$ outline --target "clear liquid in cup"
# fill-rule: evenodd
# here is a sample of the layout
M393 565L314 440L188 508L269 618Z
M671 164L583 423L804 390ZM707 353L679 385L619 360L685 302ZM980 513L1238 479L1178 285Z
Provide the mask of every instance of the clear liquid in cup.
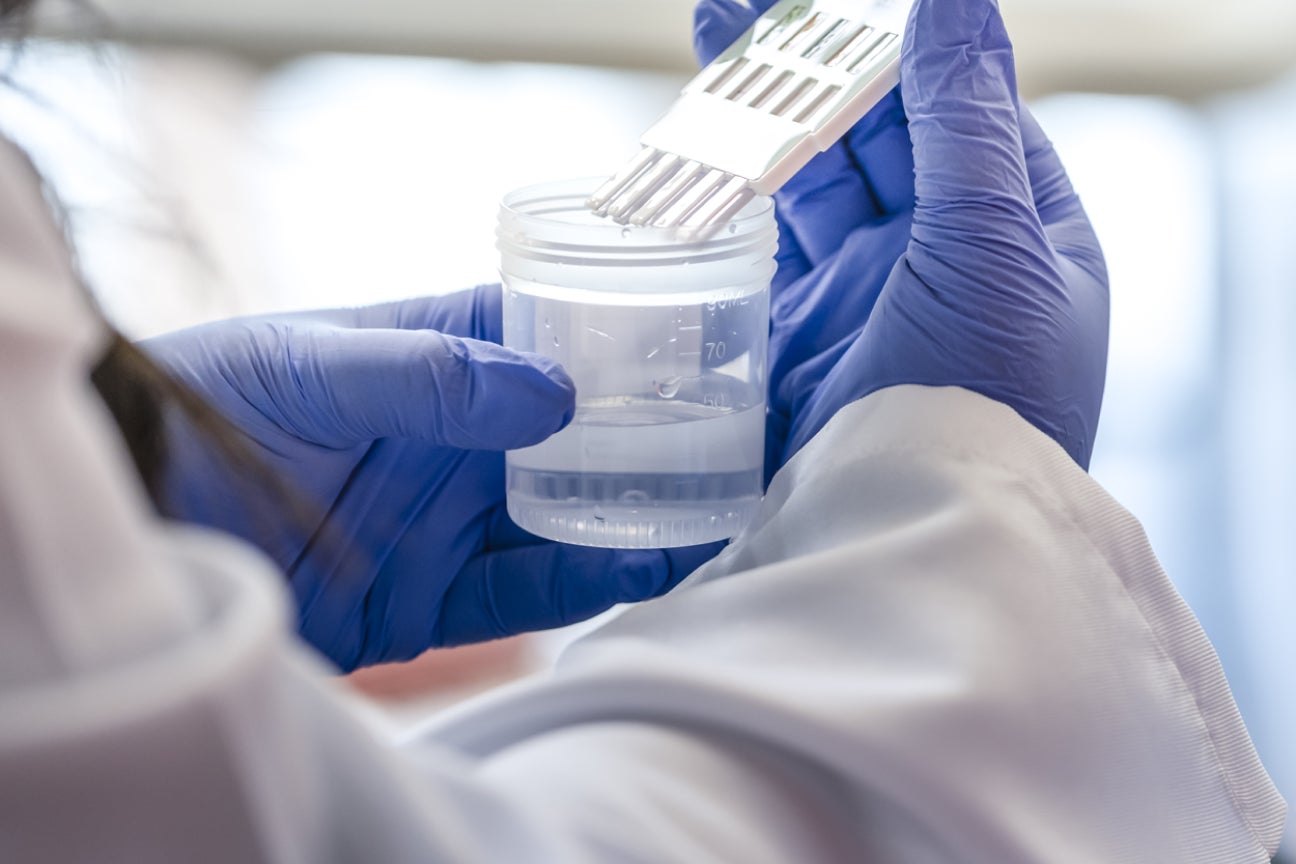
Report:
M753 517L762 495L765 421L765 330L768 325L768 295L763 286L652 296L559 288L512 279L508 281L505 308L505 345L542 354L561 362L577 385L577 411L570 425L541 444L507 454L508 511L518 525L541 536L569 543L626 548L652 548L698 544L735 536Z

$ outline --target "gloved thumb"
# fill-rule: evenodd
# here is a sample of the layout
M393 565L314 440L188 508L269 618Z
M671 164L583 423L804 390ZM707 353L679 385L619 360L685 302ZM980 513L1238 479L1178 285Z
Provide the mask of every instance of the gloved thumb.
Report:
M303 438L325 446L347 447L381 438L405 438L465 449L504 450L536 444L569 423L574 413L575 387L561 366L544 357L516 352L491 343L459 338L432 331L333 328L315 326L298 328L288 325L282 328L282 344L275 347L275 360L264 364L267 379L290 377L275 384L281 391L273 400L285 425Z
M695 8L694 17L694 48L700 64L705 66L717 57L778 0L701 0Z
M431 330L499 344L502 340L502 293L500 284L494 283L448 294L421 296L366 306L313 311L278 317L283 320L298 320L359 329Z
M997 269L1004 268L1004 257L1026 256L1023 266L1036 267L1038 251L1046 246L1043 229L1034 210L1018 115L1015 68L1011 43L995 0L916 0L906 32L901 63L901 88L913 145L917 203L911 251L966 271L978 271L977 256L996 258ZM1034 237L1038 245L1021 242Z

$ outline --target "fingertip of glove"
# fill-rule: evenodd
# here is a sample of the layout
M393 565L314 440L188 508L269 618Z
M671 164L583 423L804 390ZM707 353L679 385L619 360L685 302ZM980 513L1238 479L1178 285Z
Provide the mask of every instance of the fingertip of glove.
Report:
M727 540L696 546L659 549L641 549L601 550L605 555L597 555L596 550L584 548L576 555L590 564L597 559L600 572L616 574L618 590L613 602L630 603L643 601L666 594L700 567L715 557L727 544Z
M454 434L447 432L445 443L479 449L514 449L539 443L571 422L575 412L575 385L565 370L550 358L506 348L490 343L444 337L449 344L449 353L459 358L459 374L442 379L441 406L446 428L455 430Z
M947 89L943 84L981 65L980 58L984 55L1007 51L1010 58L1012 46L996 0L972 0L953 9L946 4L938 4L933 0L917 0L911 12L903 43L901 63L901 82L904 101L911 111L921 102Z
M580 573L587 586L603 586L600 590L592 591L591 596L598 601L589 605L601 605L606 608L619 603L632 603L647 600L665 593L684 577L676 575L679 569L674 560L675 550L655 549L612 549L556 544L561 551L564 564L571 574Z
M657 596L667 590L670 584L671 569L669 560L662 550L645 549L641 550L609 550L609 572L616 573L619 588L617 602L637 602Z
M538 388L545 400L547 407L559 410L561 414L558 425L551 431L555 432L567 426L574 417L576 405L576 384L564 367L555 360L538 354L524 353L523 355L544 377Z
M575 387L565 370L548 360L543 366L538 361L510 371L529 373L514 376L504 397L493 401L492 407L502 419L507 417L506 428L511 430L502 444L503 449L512 449L537 444L569 425L575 414Z

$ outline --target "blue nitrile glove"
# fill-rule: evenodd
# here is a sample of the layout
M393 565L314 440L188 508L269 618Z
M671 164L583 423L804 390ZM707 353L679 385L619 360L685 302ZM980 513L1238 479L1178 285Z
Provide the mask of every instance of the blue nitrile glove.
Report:
M150 340L143 347L240 429L267 466L301 494L307 515L266 511L276 501L232 471L203 438L180 428L170 437L171 456L162 496L168 515L230 531L260 546L287 571L299 606L301 634L343 669L415 656L427 648L477 641L580 621L617 603L648 598L667 590L721 547L620 552L544 542L514 526L504 508L503 450L537 443L570 422L576 397L570 378L551 360L501 349L501 296L497 285L457 294L363 308L224 321Z
M1108 310L1107 276L1099 244L1052 146L1033 118L1018 102L1011 46L994 0L917 0L906 29L899 88L848 134L845 141L821 155L776 196L781 223L790 238L781 256L772 314L771 371L771 431L785 420L789 437L776 465L793 455L845 404L897 383L962 386L1008 405L1060 444L1083 467L1087 467L1096 431L1105 376ZM717 53L771 3L755 0L753 10L731 0L705 0L698 8L697 45L704 58Z

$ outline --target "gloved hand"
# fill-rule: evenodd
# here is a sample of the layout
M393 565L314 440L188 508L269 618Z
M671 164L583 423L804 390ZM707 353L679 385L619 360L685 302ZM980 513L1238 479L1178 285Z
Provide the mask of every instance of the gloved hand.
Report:
M174 430L162 496L167 515L229 531L261 546L287 572L298 603L301 634L343 669L415 656L429 647L453 645L579 621L621 602L644 599L665 591L719 550L717 545L679 550L613 551L544 542L514 526L504 508L503 450L539 442L568 423L574 411L574 385L550 360L499 348L502 324L500 289L492 286L457 294L357 309L225 321L159 337L141 346L237 426L268 468L301 494L304 516L269 509L266 490L239 477L202 436L182 426Z
M1083 467L1087 467L1099 416L1106 364L1108 292L1104 260L1090 224L1051 145L1029 112L1018 103L1011 45L994 0L917 0L906 29L899 86L837 145L815 159L775 197L783 235L771 318L771 438L786 430L787 443L772 459L777 466L798 451L842 406L875 391L895 384L957 385L1001 401L1059 443ZM771 1L703 0L697 11L696 44L703 60L721 52Z

